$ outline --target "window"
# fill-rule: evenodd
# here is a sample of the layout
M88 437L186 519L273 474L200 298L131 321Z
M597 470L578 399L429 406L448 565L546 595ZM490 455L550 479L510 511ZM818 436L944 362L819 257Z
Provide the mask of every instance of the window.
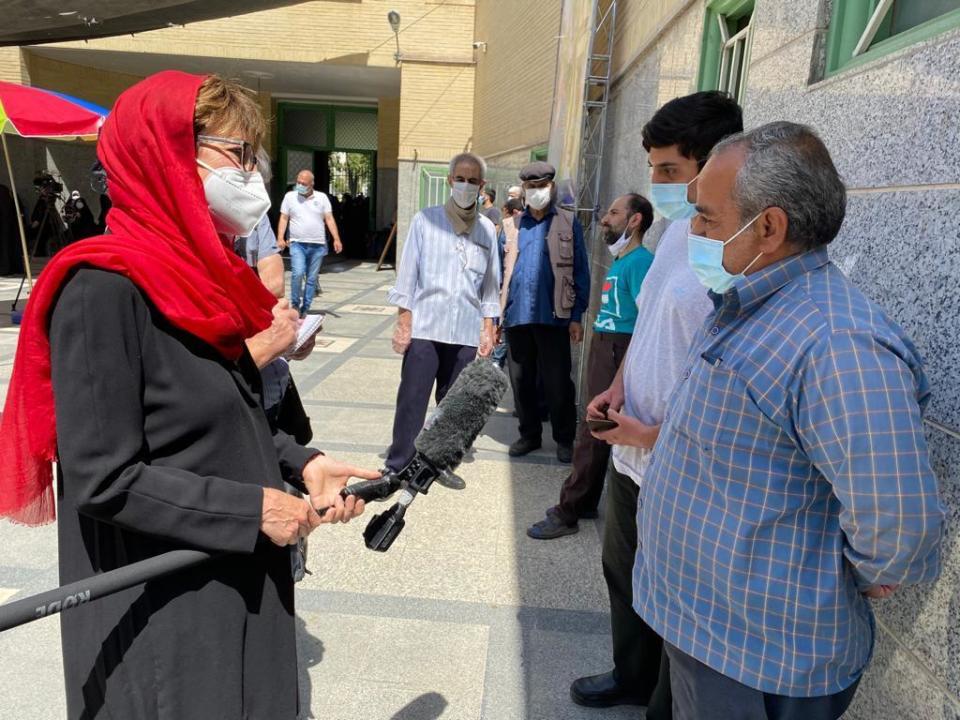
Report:
M445 203L449 195L450 190L446 183L449 170L448 166L438 165L421 165L420 169L419 188L419 209L434 205L441 205Z
M698 85L700 90L720 90L728 93L742 105L750 57L752 12L754 4L753 0L716 0L708 5L704 23L703 41Z
M879 57L960 25L960 0L834 0L828 43L826 72L832 73Z

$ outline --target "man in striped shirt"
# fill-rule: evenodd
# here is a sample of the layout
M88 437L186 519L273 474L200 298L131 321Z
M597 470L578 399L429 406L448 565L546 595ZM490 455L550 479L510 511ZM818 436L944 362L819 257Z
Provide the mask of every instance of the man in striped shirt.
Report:
M696 208L687 245L692 270L709 290L714 309L695 338L671 397L641 489L637 512L639 539L634 572L634 608L663 639L669 660L675 716L685 718L834 720L845 712L872 652L875 629L869 599L889 597L899 585L933 581L938 576L944 515L923 432L921 414L930 392L919 354L901 329L864 295L828 259L826 246L838 234L845 212L845 189L825 147L809 127L780 121L725 139L715 148L697 181Z
M403 358L393 429L393 439L386 462L387 470L396 472L402 469L415 455L414 440L424 424L431 391L436 383L436 401L440 401L464 367L477 356L488 357L494 348L494 318L499 317L500 262L493 223L479 211L478 195L484 184L486 165L482 158L470 153L463 153L450 160L448 179L452 193L445 204L423 209L414 216L402 251L396 283L387 300L398 307L398 317L392 346Z

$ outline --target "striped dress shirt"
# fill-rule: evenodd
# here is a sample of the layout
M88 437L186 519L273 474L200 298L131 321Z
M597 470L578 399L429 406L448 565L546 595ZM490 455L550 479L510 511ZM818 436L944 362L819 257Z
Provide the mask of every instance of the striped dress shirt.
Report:
M468 234L457 235L447 217L443 206L431 206L417 213L413 218L402 253L395 286L388 293L388 302L412 312L412 338L457 345L478 346L483 318L499 317L500 266L494 225L485 217L479 214Z
M825 246L779 262L741 279L723 296L711 295L716 308L695 340L671 400L638 501L638 548L634 573L634 608L664 640L728 677L760 691L798 697L829 695L849 687L862 673L872 652L874 626L870 603L860 593L870 585L926 582L937 578L944 514L921 423L921 411L930 391L917 351L901 329L829 262Z

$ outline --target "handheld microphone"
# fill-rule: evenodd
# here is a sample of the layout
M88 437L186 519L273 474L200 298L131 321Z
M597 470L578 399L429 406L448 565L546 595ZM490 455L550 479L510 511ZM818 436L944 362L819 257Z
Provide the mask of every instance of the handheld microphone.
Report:
M384 499L398 490L402 491L398 501L387 511L372 518L364 532L365 544L370 549L385 553L403 528L405 512L418 493L427 494L429 487L437 477L458 467L467 451L471 447L508 387L507 376L491 361L483 358L472 361L461 373L415 440L416 455L400 472L386 474L380 479L363 481L346 487L340 492L343 497L353 495L362 500Z

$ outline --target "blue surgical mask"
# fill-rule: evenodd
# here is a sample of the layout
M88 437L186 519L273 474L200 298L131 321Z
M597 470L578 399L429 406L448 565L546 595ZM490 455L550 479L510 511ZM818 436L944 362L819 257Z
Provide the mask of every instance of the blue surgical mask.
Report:
M695 206L687 201L688 183L652 183L650 200L657 213L671 221L689 219L696 213Z
M745 277L745 273L764 253L759 254L738 274L731 274L723 267L723 248L748 228L761 216L758 214L726 241L715 240L692 233L688 234L688 258L691 268L698 279L703 285L717 294L723 294L732 287L737 280Z
M309 190L309 186L299 183L296 186L296 190L299 195L304 195L308 194Z

